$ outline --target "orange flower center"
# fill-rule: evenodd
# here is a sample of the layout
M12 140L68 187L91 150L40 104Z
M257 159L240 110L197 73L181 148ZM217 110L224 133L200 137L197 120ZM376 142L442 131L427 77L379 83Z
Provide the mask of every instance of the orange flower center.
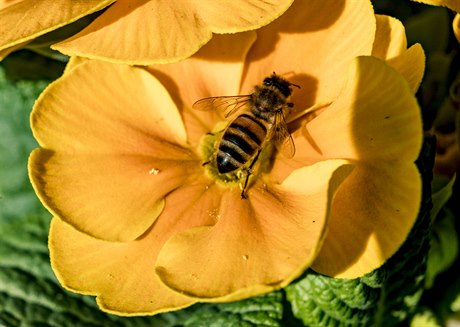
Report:
M204 135L200 142L200 148L202 156L202 160L206 173L211 179L224 186L231 187L239 185L242 190L246 184L250 188L252 181L260 177L263 173L267 173L270 169L276 153L275 147L268 142L261 147L263 148L258 147L254 149L243 148L246 152L253 153L249 155L242 153L241 148L237 150L232 145L228 145L229 140L223 140L223 135L225 131L225 125L229 122L219 122L213 130L215 132ZM232 166L232 170L226 171L227 166ZM251 147L247 144L240 145L242 147Z

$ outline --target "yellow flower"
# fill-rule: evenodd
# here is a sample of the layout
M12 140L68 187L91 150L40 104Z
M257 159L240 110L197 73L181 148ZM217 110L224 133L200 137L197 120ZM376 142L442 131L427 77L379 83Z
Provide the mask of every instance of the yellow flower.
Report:
M420 177L414 163L421 145L422 134L420 113L414 94L423 74L423 52L419 44L407 49L404 30L400 22L386 16L375 16L369 1L310 0L297 1L279 20L255 32L216 36L195 55L179 63L138 68L95 61L72 60L63 77L48 87L36 102L31 119L34 134L41 146L31 154L29 167L32 183L41 200L54 215L49 238L52 266L63 287L76 292L95 295L102 310L124 315L151 314L182 308L197 302L231 301L267 292L285 286L309 267L332 276L354 277L364 274L381 265L403 242L416 219L421 195ZM294 159L280 154L272 157L267 146L247 192L248 199L241 199L239 183L226 183L221 176L211 175L214 163L204 165L216 136L205 135L218 129L223 120L216 113L190 109L195 101L208 96L247 94L273 71L301 87L293 92L294 111L288 118L296 148ZM311 106L318 109L302 116Z
M0 0L0 59L39 36L71 23L85 16L104 9L100 16L77 34L51 47L67 55L79 56L123 63L143 65L178 61L191 55L210 40L213 34L234 33L256 29L269 23L281 15L291 4L294 0L228 0L224 1L204 0L197 1L183 0L176 1L162 0L87 0L83 1L65 0Z

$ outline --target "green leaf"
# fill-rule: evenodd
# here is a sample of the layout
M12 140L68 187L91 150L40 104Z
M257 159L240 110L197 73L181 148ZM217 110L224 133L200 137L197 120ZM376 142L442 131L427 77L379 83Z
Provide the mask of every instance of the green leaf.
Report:
M423 194L420 212L417 220L407 239L398 252L385 263L382 267L371 273L360 278L350 280L327 277L309 271L299 280L286 288L287 298L291 303L294 316L301 320L307 326L400 326L404 321L407 325L414 314L423 291L426 264L431 226L430 210L431 206L431 184L435 142L434 138L427 138L419 158L416 162L423 179Z
M437 320L435 315L430 309L426 308L423 308L419 310L418 311L413 318L410 324L410 327L441 327L441 325Z
M433 207L431 211L431 220L434 222L433 227L431 245L428 255L427 268L425 284L425 288L432 288L435 277L440 273L444 271L453 264L458 254L458 250L459 243L458 236L455 227L455 217L449 209L444 207L451 197L456 178L454 177L432 195Z
M457 295L457 296L452 303L451 302L450 309L454 312L460 312L460 294Z
M287 298L291 303L293 312L295 316L302 320L305 326L369 326L373 324L378 307L379 298L382 278L378 273L371 274L365 277L351 280L330 278L309 271L301 280L291 285L286 288Z
M194 311L192 316L184 322L184 327L219 327L223 326L230 327L253 327L257 326L264 327L276 327L281 326L281 322L283 314L282 296L282 292L275 292L266 295L252 298L243 301L213 305L207 304L198 305L192 308Z
M0 65L0 185L0 221L12 218L16 216L20 216L39 211L44 211L38 202L30 184L27 174L27 161L30 151L37 146L35 141L32 136L29 125L29 114L32 108L34 102L47 83L43 81L37 82L22 82L14 83L7 81Z
M428 288L432 287L434 280L438 274L444 271L453 264L458 255L459 247L459 242L457 233L455 227L455 218L451 211L444 208L442 217L438 217L433 226L433 236L431 242L431 247L428 255L426 279L425 286Z

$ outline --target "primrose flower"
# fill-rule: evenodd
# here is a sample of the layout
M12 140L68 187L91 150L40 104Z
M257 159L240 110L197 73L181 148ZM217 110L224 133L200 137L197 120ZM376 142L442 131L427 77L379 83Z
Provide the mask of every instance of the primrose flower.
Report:
M73 58L64 75L48 87L36 102L31 118L33 132L42 147L30 154L29 175L40 199L53 214L49 239L51 265L64 288L80 293L95 295L102 310L123 315L151 314L183 308L197 302L232 301L268 292L287 285L309 267L330 276L353 277L362 275L380 266L403 242L416 219L421 195L420 177L414 163L421 145L422 127L419 109L414 95L423 74L424 53L418 44L408 49L401 22L386 16L375 16L369 1L299 0L279 19L258 31L216 36L193 56L178 63L141 68ZM286 157L267 145L261 153L250 180L246 199L241 199L242 176L218 174L212 158L225 120L214 111L192 110L192 104L203 97L247 94L274 72L301 87L293 89L293 111L286 116L296 149L294 158Z
M84 1L64 0L0 0L0 59L42 35L71 23L90 14L103 10L99 16L84 29L71 37L53 45L53 48L67 55L78 56L131 64L143 65L178 61L191 55L210 40L213 34L234 33L256 29L269 23L281 15L291 4L294 0L209 0L191 1L187 0L173 1L147 0L88 0Z

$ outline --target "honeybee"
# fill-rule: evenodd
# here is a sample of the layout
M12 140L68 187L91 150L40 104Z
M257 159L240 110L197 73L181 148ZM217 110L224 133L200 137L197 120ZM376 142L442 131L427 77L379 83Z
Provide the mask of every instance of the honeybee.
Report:
M285 116L294 105L289 99L293 91L292 87L301 88L274 73L264 79L261 85L256 85L252 93L246 95L210 97L199 100L192 105L193 109L205 111L210 110L215 110L230 121L218 141L214 160L206 162L203 165L215 162L219 174L225 174L245 169L246 175L241 194L242 199L245 199L249 178L262 150L267 143L271 143L279 150L289 157L293 156L295 152L295 147L286 122ZM237 117L230 120L230 117Z

